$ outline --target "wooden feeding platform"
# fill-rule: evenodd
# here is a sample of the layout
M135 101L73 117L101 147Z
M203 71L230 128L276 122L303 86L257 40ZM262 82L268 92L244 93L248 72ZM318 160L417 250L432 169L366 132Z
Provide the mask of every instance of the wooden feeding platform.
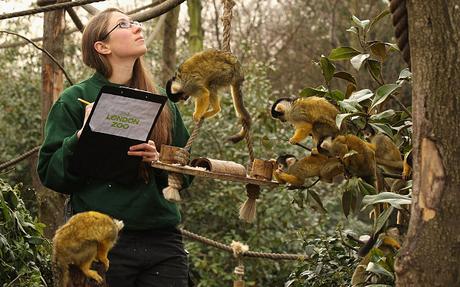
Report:
M250 173L248 174L244 166L235 162L199 157L192 160L188 165L184 165L188 160L188 154L183 148L167 145L162 145L159 160L151 163L152 167L174 173L191 175L199 177L216 179L221 180L239 182L246 184L274 187L279 183L272 180L273 163L269 161L258 159L254 160Z
M202 168L199 168L186 165L187 166L182 166L178 164L171 164L158 161L151 164L152 167L172 172L200 177L216 179L226 181L230 181L239 182L247 184L252 184L261 186L274 187L278 186L280 184L278 182L269 180L261 179L243 175L238 175L206 170Z

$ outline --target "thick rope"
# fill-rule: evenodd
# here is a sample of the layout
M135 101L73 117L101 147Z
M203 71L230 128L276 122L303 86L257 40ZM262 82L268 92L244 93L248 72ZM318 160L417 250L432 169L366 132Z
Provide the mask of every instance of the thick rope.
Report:
M12 18L29 15L56 10L70 7L79 6L96 2L106 1L104 0L74 0L76 1L55 4L37 8L21 11L6 14L0 15L0 20Z
M391 0L390 6L390 10L392 14L392 22L395 29L395 36L397 40L397 44L402 53L403 58L410 68L411 64L410 58L410 54L408 22L408 17L406 5L406 0Z
M13 159L8 161L1 164L0 165L0 171L1 171L9 167L18 163L32 155L37 152L40 148L40 146L37 146L32 149L24 153Z
M232 9L236 3L232 0L223 0L224 8L222 19L224 27L223 32L223 50L226 51L231 52L230 41L231 43L231 29L232 13Z
M246 251L241 254L241 256L248 257L263 258L275 260L304 260L309 258L308 255L296 254L289 254L271 253L267 253L250 251ZM180 231L184 236L189 238L220 249L228 252L233 254L233 248L229 246L207 238L191 232L181 228Z

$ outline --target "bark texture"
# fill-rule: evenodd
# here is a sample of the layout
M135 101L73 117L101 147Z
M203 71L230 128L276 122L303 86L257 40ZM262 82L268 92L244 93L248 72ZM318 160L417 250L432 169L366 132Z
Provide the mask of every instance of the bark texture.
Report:
M414 149L413 198L412 210L408 233L396 264L397 286L460 286L460 199L459 195L460 177L460 155L458 145L460 134L460 97L458 93L460 89L460 2L456 0L413 0L407 1L409 18L409 34L412 70L413 74L413 110L414 132L413 145Z

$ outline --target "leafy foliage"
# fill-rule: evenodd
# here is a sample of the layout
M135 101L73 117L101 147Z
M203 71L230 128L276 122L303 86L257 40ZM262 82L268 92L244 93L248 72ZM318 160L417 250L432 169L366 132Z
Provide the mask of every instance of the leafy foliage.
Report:
M17 185L13 187L0 179L0 271L0 281L4 284L1 286L28 286L51 286L50 252L50 244L43 235L43 231L44 225L38 222L37 218L33 219L20 197L21 185Z

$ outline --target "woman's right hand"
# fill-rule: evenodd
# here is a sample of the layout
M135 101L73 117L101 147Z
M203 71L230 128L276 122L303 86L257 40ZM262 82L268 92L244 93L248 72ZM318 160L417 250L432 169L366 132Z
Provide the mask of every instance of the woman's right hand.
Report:
M91 103L85 106L85 114L83 124L80 130L77 131L77 138L79 139L87 120L92 110L93 106L94 103Z

